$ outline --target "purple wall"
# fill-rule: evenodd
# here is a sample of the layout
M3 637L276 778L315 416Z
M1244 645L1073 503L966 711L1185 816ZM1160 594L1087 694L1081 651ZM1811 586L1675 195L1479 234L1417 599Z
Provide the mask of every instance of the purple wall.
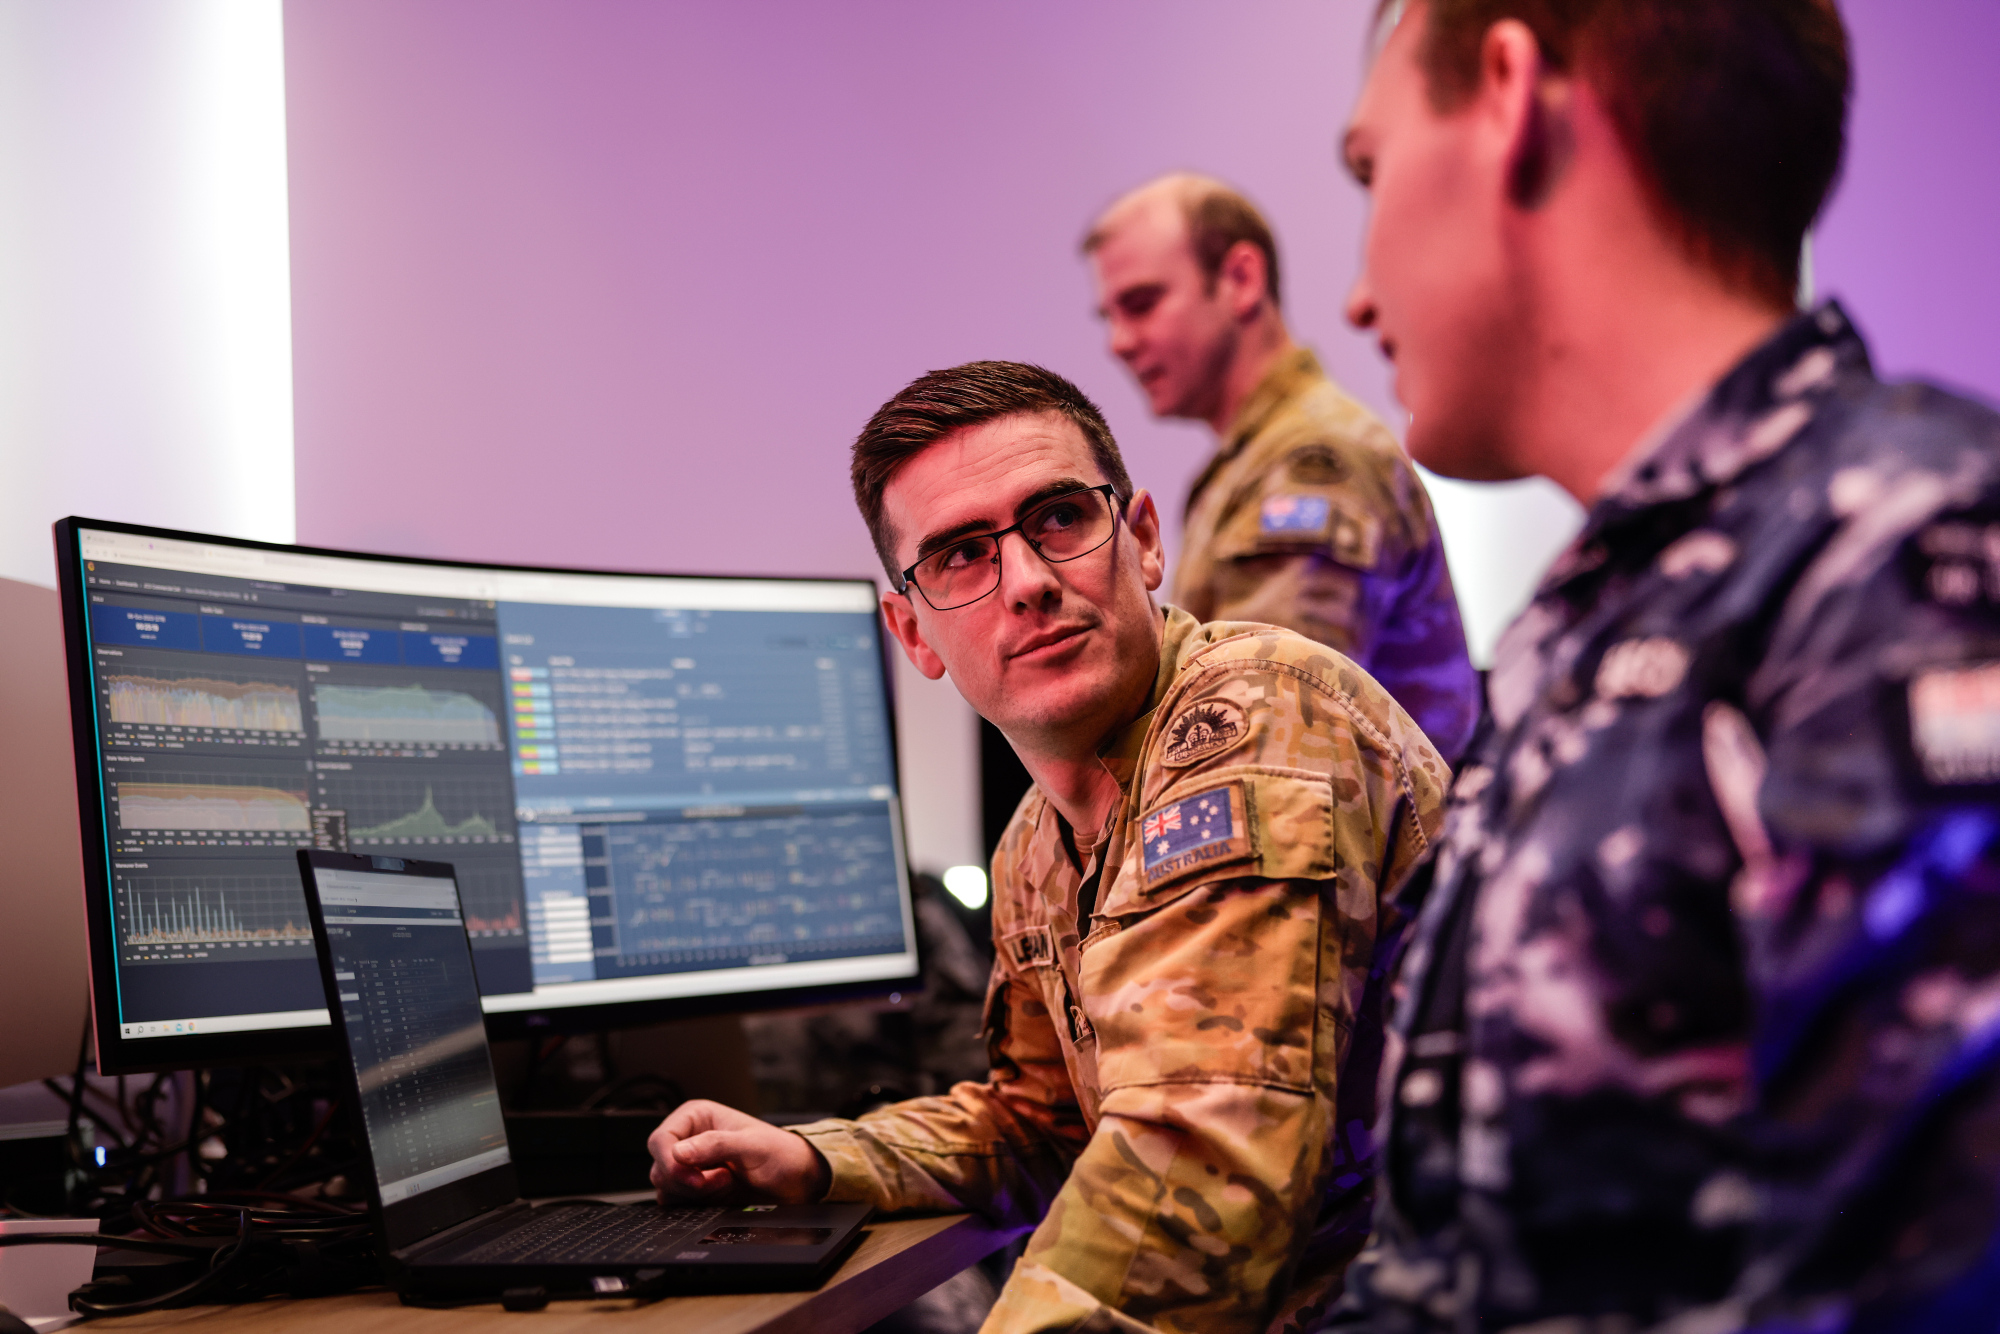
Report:
M1854 43L1857 84L1846 178L1816 238L1817 289L1841 297L1873 344L1879 366L1886 374L1933 377L2000 403L2000 244L1994 237L2000 214L2000 85L1991 68L2000 47L2000 7L1991 0L1929 0L1919 6L1893 0L1851 0L1843 5Z
M300 540L425 553L693 570L872 572L866 541L845 499L844 446L877 402L921 370L979 356L1039 359L1080 380L1104 405L1141 481L1175 499L1206 448L1195 428L1155 424L1100 344L1074 242L1090 215L1117 190L1161 169L1194 165L1234 178L1271 211L1285 246L1293 321L1363 399L1389 410L1381 367L1338 317L1363 218L1361 196L1337 174L1331 144L1358 82L1364 0L1259 0L1242 4L1021 0L1009 5L601 0L289 0L286 6ZM1990 311L1999 306L2000 84L1983 68L2000 36L1992 0L1929 0L1920 23L1896 0L1849 2L1860 74L1849 173L1818 238L1818 288L1845 297L1892 373L1925 372L2000 398Z
M1340 301L1358 244L1362 202L1335 165L1334 132L1358 86L1364 4L1277 0L1233 5L1023 0L1007 4L738 2L557 4L496 0L288 0L287 9L300 541L430 554L686 570L875 572L845 481L845 448L875 405L921 371L983 356L1041 361L1079 380L1105 407L1141 482L1177 498L1207 448L1195 428L1157 426L1100 342L1077 242L1092 215L1117 192L1160 170L1190 165L1227 174L1270 209L1286 245L1294 319L1356 389L1382 404L1384 379L1371 348L1340 324Z

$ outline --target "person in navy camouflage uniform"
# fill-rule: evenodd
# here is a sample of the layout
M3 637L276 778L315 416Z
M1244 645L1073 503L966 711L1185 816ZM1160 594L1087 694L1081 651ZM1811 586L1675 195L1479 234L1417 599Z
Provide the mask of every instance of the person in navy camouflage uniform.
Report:
M1431 0L1385 14L1386 34L1347 142L1348 162L1377 195L1367 267L1350 312L1395 354L1416 457L1466 476L1552 475L1590 507L1584 528L1499 645L1484 718L1454 785L1444 838L1403 897L1421 903L1394 978L1375 1236L1351 1270L1336 1325L1382 1331L1662 1332L2000 1330L2000 415L1936 387L1878 381L1861 338L1837 302L1794 314L1789 263L1837 168L1848 68L1838 17L1824 0ZM1479 282L1444 289L1400 247L1430 244L1485 205L1524 351L1496 351L1497 369L1449 361L1454 332L1478 327ZM1737 137L1707 157L1711 194L1673 158L1710 131ZM1646 61L1651 90L1603 92L1627 61ZM1459 232L1459 276L1476 281L1482 259ZM1466 394L1465 381L1490 372L1510 382L1490 395ZM1725 89L1761 89L1731 117Z

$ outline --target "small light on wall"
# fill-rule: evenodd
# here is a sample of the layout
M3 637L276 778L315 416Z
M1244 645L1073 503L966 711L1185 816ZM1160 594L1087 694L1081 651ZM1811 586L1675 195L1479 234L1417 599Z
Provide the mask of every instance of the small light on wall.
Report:
M970 865L962 865L949 868L943 873L943 882L947 891L967 909L976 910L985 906L988 896L988 885L986 872L981 867Z

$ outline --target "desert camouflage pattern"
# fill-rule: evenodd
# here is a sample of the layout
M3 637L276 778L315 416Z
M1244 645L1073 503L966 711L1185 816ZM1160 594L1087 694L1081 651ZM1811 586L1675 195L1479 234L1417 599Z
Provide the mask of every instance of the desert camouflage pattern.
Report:
M1478 679L1469 661L1458 605L1429 498L1412 464L1383 424L1330 380L1311 351L1301 349L1280 360L1245 401L1219 449L1190 490L1172 599L1199 620L1257 621L1284 626L1346 654L1370 674L1406 709L1448 760L1455 760L1472 734L1480 706Z
M800 1128L832 1165L832 1199L868 1201L885 1210L973 1210L1004 1223L1039 1224L985 1327L989 1331L1093 1330L1242 1331L1300 1327L1321 1316L1368 1224L1382 983L1370 973L1378 931L1398 919L1390 892L1422 853L1439 820L1448 770L1408 716L1348 658L1267 625L1202 624L1171 607L1151 706L1101 753L1125 796L1099 837L1078 836L1072 861L1058 812L1031 788L993 859L995 963L987 1002L991 1077L845 1121Z
M1370 1250L1351 1268L1342 1326L1381 1331L1659 1332L2000 1330L2000 494L2000 416L1923 384L1882 384L1842 309L1829 303L1788 323L1614 479L1501 647L1489 686L1490 713L1458 778L1441 846L1411 884L1425 898L1393 1000L1384 1198Z

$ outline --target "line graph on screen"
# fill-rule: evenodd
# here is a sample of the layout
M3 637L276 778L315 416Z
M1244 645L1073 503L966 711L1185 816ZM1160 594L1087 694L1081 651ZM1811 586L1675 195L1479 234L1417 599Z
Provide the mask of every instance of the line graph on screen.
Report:
M313 687L320 735L327 741L366 743L402 742L407 743L491 746L502 744L496 709L465 691L436 689L418 685L368 686L322 683Z
M239 832L309 833L311 824L305 791L258 781L228 781L204 775L191 781L119 781L115 784L120 828L129 831L168 830L205 830Z

